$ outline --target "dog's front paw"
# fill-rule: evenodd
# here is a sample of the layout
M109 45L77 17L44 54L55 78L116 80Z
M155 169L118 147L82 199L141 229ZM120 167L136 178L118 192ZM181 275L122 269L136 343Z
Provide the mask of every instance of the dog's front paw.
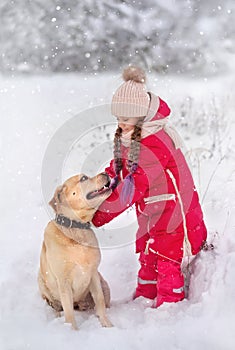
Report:
M100 320L102 327L113 327L113 325L110 320L106 317L102 317L101 319L100 317Z

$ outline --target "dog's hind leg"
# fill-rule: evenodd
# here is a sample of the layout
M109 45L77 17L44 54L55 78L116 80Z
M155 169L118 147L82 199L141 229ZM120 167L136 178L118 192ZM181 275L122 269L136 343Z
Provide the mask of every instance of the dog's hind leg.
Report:
M69 282L64 282L58 281L58 285L59 289L61 303L64 311L65 319L65 323L70 323L74 329L77 329L77 327L74 315L73 302L73 297L71 285L70 286Z
M40 292L43 299L45 299L49 306L50 305L55 311L57 316L58 315L59 317L61 311L63 310L61 303L53 297L44 280L40 271L39 270L38 279L38 283Z
M111 327L113 326L111 322L109 320L106 314L105 305L104 295L102 290L99 273L97 272L93 274L90 285L90 291L94 300L95 304L95 308L97 316L98 316L103 327Z

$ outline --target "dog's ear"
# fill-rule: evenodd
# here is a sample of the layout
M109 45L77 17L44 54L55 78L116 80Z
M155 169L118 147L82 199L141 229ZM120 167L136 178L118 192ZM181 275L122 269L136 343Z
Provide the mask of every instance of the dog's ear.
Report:
M54 210L56 213L57 211L58 205L61 201L60 197L63 190L63 185L58 187L57 188L53 197L50 201L49 204Z

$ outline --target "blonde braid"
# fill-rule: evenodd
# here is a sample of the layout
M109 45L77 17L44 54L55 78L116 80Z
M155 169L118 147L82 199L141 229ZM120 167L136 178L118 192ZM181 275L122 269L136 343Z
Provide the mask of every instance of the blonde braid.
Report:
M115 172L117 176L120 172L122 168L122 164L121 147L121 138L122 130L119 126L116 130L114 140L114 152L115 168Z
M139 118L139 119L137 123L134 128L134 130L131 136L131 142L130 149L128 157L128 162L127 167L130 173L134 173L138 165L138 162L140 149L141 143L140 145L141 138L141 134L143 122L144 118Z
M115 176L111 183L111 188L114 189L117 187L118 183L118 177L122 169L122 165L121 146L121 138L122 130L119 126L116 130L114 138L114 164Z
M131 143L129 152L128 156L127 167L130 174L124 179L124 184L123 189L121 195L121 200L123 203L127 200L131 200L133 193L134 186L132 174L135 172L138 166L138 162L140 150L141 132L144 118L140 118L134 128L134 130L131 136ZM119 179L118 178L123 166L121 151L121 140L122 130L119 126L116 130L114 140L114 158L115 176L111 183L111 188L114 189L117 187Z

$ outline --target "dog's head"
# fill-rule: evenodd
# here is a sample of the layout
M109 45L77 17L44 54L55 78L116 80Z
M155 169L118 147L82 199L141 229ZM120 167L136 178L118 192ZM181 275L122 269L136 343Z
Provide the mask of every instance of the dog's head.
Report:
M86 222L91 220L95 212L99 206L111 193L111 189L109 189L110 181L109 176L105 173L101 173L94 177L90 178L83 174L77 175L72 177L65 181L63 185L58 187L55 192L54 196L49 203L57 214L62 214L76 220L79 219Z

